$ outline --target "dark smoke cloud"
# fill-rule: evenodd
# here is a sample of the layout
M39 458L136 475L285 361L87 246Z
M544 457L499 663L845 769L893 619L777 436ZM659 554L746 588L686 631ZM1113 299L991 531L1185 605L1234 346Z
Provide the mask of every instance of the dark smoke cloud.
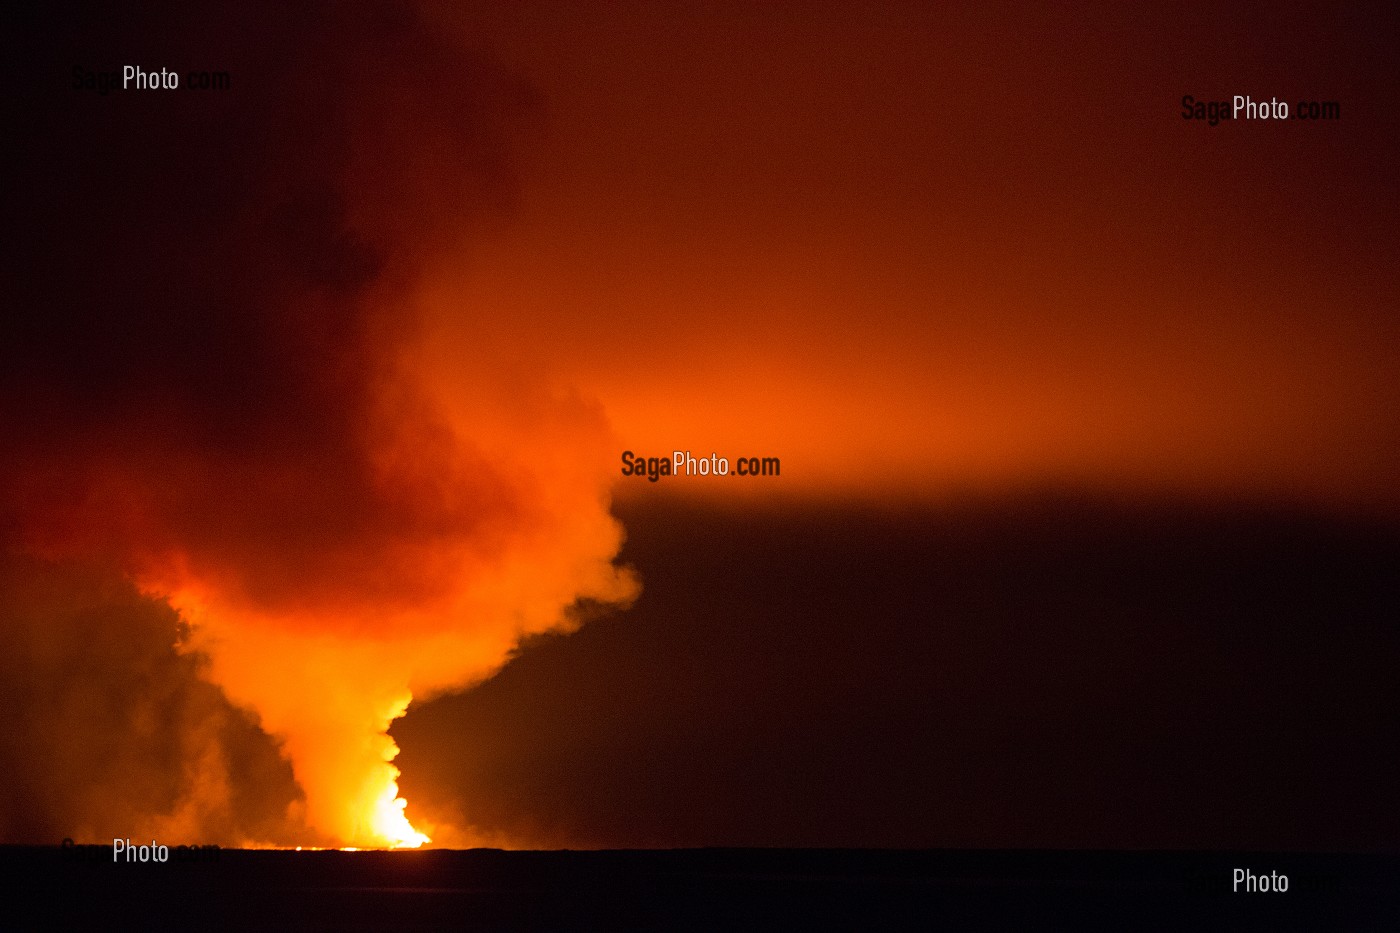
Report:
M309 837L305 826L288 833L300 794L273 740L200 675L200 658L175 651L183 626L171 608L140 594L110 568L74 564L56 565L11 556L0 563L0 675L5 697L5 728L0 731L0 765L7 777L7 806L0 810L0 839L56 843L66 836L95 843L118 837L168 836L172 831L217 844L298 842Z
M158 4L102 16L54 15L31 34L60 40L37 43L24 67L38 85L23 114L38 131L20 143L12 213L19 238L0 360L0 429L9 440L0 461L10 492L3 504L5 518L51 549L154 551L177 545L242 568L257 562L258 597L273 601L367 566L347 553L363 541L419 537L436 511L404 509L406 497L383 496L366 458L370 413L413 326L401 291L430 254L510 198L502 131L529 94L487 63L440 43L400 4L261 5L240 13L194 17L186 5ZM230 92L117 92L104 96L71 90L70 67L112 71L131 61L149 68L226 70L233 78ZM489 494L463 505L453 522L481 520L510 505ZM275 514L279 526L274 559L266 521ZM165 479L158 490L144 480L155 463ZM290 479L313 473L321 479L313 489ZM403 397L404 417L427 417Z
M648 572L635 608L594 622L568 638L546 637L482 688L417 707L392 730L403 747L404 791L420 811L471 803L465 814L482 837L538 847L813 846L1347 850L1392 848L1400 827L1392 790L1400 780L1399 588L1400 526L1305 513L1175 500L1116 502L1093 496L1044 494L897 510L842 506L750 511L680 501L620 507L630 537L623 554Z

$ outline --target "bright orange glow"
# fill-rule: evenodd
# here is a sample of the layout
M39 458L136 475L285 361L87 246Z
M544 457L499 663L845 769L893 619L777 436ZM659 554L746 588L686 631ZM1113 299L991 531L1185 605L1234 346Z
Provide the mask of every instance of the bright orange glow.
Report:
M418 848L432 840L414 828L405 815L406 800L398 796L397 780L393 779L389 781L381 791L375 806L372 821L372 828L375 834L386 840L392 848Z

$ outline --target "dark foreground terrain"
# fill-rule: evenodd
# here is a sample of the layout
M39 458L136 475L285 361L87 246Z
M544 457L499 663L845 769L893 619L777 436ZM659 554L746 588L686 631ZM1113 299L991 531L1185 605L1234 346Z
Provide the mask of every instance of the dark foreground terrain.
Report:
M717 930L1164 929L1400 930L1400 857L1390 855L842 850L731 850L506 852L495 850L396 852L309 852L225 850L153 864L112 864L111 848L6 847L0 850L5 880L3 929L500 930ZM1235 867L1289 875L1287 893L1231 893Z

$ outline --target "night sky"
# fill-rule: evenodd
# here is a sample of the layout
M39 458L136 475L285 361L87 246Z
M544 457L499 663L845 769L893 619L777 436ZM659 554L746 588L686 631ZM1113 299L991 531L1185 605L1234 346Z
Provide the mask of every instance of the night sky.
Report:
M7 91L5 307L0 323L0 689L9 700L0 760L16 789L0 812L0 842L141 836L232 845L400 845L539 847L805 846L1393 849L1400 834L1400 678L1400 240L1396 235L1400 17L1390 4L1178 5L1148 12L1107 4L558 4L357 2L112 8L57 4L21 13ZM777 477L622 476L623 452L668 459L674 451L781 460ZM1338 102L1338 120L1185 120L1182 99L1229 99ZM102 89L127 63L183 76L178 90ZM198 89L198 75L227 75L226 89Z

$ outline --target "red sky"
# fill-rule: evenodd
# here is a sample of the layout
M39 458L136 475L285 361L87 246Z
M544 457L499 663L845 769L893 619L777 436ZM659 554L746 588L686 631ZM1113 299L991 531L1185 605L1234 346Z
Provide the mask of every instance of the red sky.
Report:
M788 485L852 491L888 482L932 496L951 487L1065 481L1394 506L1400 424L1395 405L1395 181L1383 154L1395 117L1378 32L1359 16L1319 11L1260 22L1201 8L1154 14L936 11L923 5L814 4L798 12L759 7L580 6L543 13L501 9L443 16L538 89L538 101L520 144L519 213L436 283L447 369L457 347L488 347L600 399L625 448L664 455L674 449L783 456ZM1341 101L1342 122L1205 125L1180 118L1182 94L1217 100L1235 93Z

